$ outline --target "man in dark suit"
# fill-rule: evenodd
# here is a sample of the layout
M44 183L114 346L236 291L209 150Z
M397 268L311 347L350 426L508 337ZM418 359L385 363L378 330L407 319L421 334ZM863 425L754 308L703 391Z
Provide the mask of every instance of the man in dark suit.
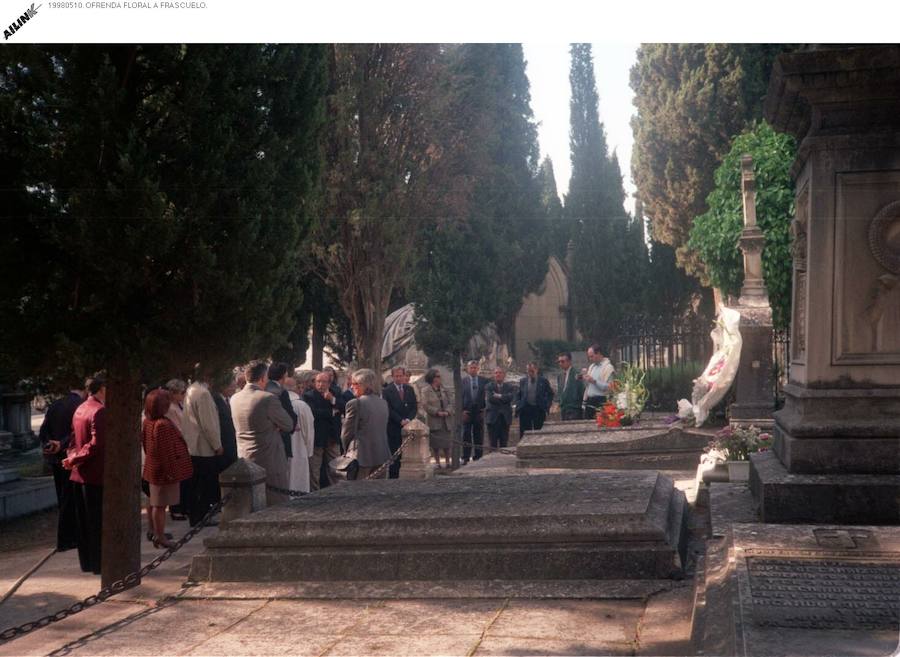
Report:
M554 395L548 380L539 374L538 364L531 362L527 366L527 376L520 379L516 409L516 413L520 421L520 439L525 431L540 430L548 412Z
M512 420L512 409L511 405L515 397L515 388L513 384L505 382L505 371L498 366L494 371L494 379L486 385L486 400L487 404L486 417L491 447L496 448L507 447L509 431Z
M72 420L76 410L87 397L87 384L82 388L78 389L74 387L64 396L56 400L48 407L39 432L39 438L42 445L45 460L52 469L59 509L57 527L57 551L63 551L77 547L78 527L75 515L74 496L69 470L62 467L62 461L66 456L72 433Z
M462 378L461 386L462 390L463 440L466 444L463 449L463 464L468 463L471 454L473 460L478 460L482 455L484 414L485 404L485 390L488 380L478 375L479 362L471 359L467 364L467 375Z
M388 403L389 417L387 428L388 443L392 454L402 445L402 427L417 416L417 399L413 388L405 383L406 373L405 368L400 365L391 369L392 382L386 385L382 392L382 397ZM389 478L398 479L402 459L398 456L397 460L389 468Z
M557 375L557 390L562 421L582 420L582 408L584 393L584 384L580 377L572 366L572 357L570 352L561 352L558 356L557 361L561 369L561 373Z
M282 386L287 377L289 368L287 364L283 363L273 363L269 366L268 375L268 381L266 385L266 391L271 393L277 396L283 408L292 419L293 425L291 431L281 432L282 439L286 458L292 458L291 441L291 435L296 428L297 422L297 416L293 409L288 391Z
M309 406L314 416L314 446L313 455L310 459L310 491L320 489L320 474L324 460L329 484L333 483L327 463L341 455L340 441L341 429L341 414L344 410L344 401L330 391L331 377L327 372L316 374L314 388L304 393L303 399Z
M237 448L236 435L229 400L234 394L236 390L236 382L233 374L229 372L220 379L215 393L213 397L216 406L219 419L221 441L223 452L219 457L219 473L234 463L237 459Z

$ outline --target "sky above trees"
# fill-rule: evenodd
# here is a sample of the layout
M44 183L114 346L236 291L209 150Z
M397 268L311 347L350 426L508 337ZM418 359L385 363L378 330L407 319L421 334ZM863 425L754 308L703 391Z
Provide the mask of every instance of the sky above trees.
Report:
M552 159L559 195L563 196L567 190L571 170L569 140L569 110L570 88L568 75L570 63L569 43L547 43L525 42L523 46L527 64L526 72L530 80L533 112L539 124L538 133L542 159L546 155ZM629 85L629 72L636 59L635 55L639 43L593 43L593 50L595 74L599 99L599 113L605 129L609 148L617 153L623 175L626 195L625 207L629 212L633 211L633 194L635 190L630 173L630 166L633 137L630 120L635 110L632 101L634 94Z

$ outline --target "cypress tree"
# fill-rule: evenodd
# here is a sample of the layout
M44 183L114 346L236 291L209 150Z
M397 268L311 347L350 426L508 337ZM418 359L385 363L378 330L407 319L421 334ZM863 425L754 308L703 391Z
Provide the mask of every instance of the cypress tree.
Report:
M752 121L761 117L763 100L774 58L790 46L783 44L644 44L638 49L637 62L631 70L631 86L635 93L636 114L632 121L634 144L632 167L633 178L642 196L656 239L676 248L679 266L702 279L706 271L696 252L686 245L693 219L707 211L706 199L714 186L714 173L734 137L743 131Z
M634 312L634 286L639 283L634 274L643 263L634 261L626 248L628 243L629 219L624 207L625 195L617 157L609 154L605 132L598 113L598 99L590 44L572 44L571 61L570 141L572 172L569 190L565 200L565 216L572 227L575 245L572 268L571 287L578 328L588 339L613 340L620 330L623 318Z
M75 46L4 48L0 118L16 147L2 153L2 169L10 172L15 202L4 206L3 224L8 237L0 243L0 313L4 318L0 339L8 372L34 376L55 371L62 360L82 373L106 368L108 375L108 428L104 496L103 581L105 585L135 569L140 558L139 425L142 384L191 373L198 362L209 372L251 357L268 355L289 331L302 294L298 254L310 213L319 166L318 133L322 122L325 81L324 51L320 46L221 45Z

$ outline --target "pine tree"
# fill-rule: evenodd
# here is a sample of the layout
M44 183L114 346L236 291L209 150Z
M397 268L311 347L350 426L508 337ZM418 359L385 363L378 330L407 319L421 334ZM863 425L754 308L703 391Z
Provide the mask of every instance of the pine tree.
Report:
M320 164L318 145L325 86L324 50L320 46L212 45L51 46L3 49L1 120L13 148L1 154L3 171L16 171L10 178L15 201L2 207L6 239L0 242L0 313L4 318L0 340L8 370L21 376L53 373L61 360L83 373L102 369L108 371L108 431L104 495L103 580L105 585L135 569L140 560L139 447L138 432L142 384L192 372L196 362L210 372L250 357L266 355L285 337L302 294L298 257Z

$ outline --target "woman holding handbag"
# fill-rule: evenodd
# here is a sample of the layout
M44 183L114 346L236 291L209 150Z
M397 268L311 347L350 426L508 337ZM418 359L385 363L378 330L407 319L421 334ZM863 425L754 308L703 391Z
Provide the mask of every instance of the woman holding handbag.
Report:
M150 515L149 520L154 546L168 548L175 545L165 536L166 506L178 504L180 500L180 482L190 478L193 472L189 451L180 431L166 415L170 408L171 400L170 393L162 388L150 392L146 397L144 409L145 418L142 425L142 444L146 457L142 477L149 483L150 493Z
M390 459L391 455L388 444L387 429L389 414L387 402L379 396L381 386L378 375L374 371L367 369L361 369L353 373L351 387L356 397L346 404L346 413L342 428L341 439L345 452L345 456L351 456L355 451L358 468L354 476L348 476L348 479L364 480ZM379 478L385 478L387 471L386 467Z
M426 414L430 435L429 442L437 467L440 468L440 453L444 454L446 469L450 468L450 455L453 445L453 439L455 427L454 416L454 401L448 390L442 386L440 372L432 367L424 376L426 385L422 392L422 406Z

